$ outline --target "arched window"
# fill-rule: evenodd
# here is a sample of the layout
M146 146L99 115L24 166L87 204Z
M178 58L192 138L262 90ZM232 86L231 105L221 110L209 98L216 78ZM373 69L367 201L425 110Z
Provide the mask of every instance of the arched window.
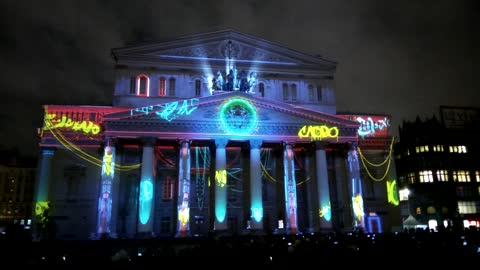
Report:
M314 89L313 85L309 84L311 85L308 85L308 98L309 102L313 102L314 100Z
M317 101L320 102L323 100L322 86L321 85L317 85Z
M296 84L291 84L291 95L292 101L296 101L297 99L297 88Z
M264 93L265 95L264 90L265 90L264 87L264 83L260 83L258 87L259 87L259 92L262 98L263 96L264 98Z
M148 76L144 74L141 74L137 76L136 83L136 90L137 96L149 96L149 78Z
M169 96L175 96L175 77L174 79L173 77L169 79Z
M288 84L287 83L283 83L282 87L283 91L283 100L288 100L289 98Z
M200 79L196 79L195 82L195 96L201 96L201 81Z
M162 76L159 80L159 94L157 95L162 96L166 96L166 79L163 77Z

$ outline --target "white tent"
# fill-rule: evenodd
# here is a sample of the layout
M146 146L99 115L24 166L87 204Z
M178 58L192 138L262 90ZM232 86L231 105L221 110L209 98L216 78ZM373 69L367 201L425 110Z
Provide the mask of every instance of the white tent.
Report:
M404 229L408 229L413 228L413 229L418 228L426 228L429 226L426 224L424 224L415 219L416 218L411 215L409 215L403 222L403 227Z

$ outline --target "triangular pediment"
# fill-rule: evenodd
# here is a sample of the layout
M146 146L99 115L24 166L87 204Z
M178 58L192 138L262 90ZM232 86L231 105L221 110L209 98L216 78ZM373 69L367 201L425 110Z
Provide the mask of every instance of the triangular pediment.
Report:
M220 61L223 62L227 59L233 59L236 63L243 64L256 64L302 66L314 66L320 69L327 70L334 70L337 63L320 57L297 51L279 44L232 30L224 30L208 33L188 36L175 39L170 41L158 42L151 42L140 45L135 45L122 48L113 49L112 53L116 60L121 63L124 60L130 63L135 59L148 62L157 61L210 62Z
M238 91L229 91L215 94L208 97L194 98L159 104L154 104L138 108L133 108L127 111L104 115L106 132L127 128L132 132L142 132L147 131L165 136L179 136L186 133L191 134L195 133L197 137L201 134L215 137L229 135L236 135L241 133L242 137L288 137L292 138L314 136L313 132L318 127L327 128L338 131L338 138L346 138L351 139L355 137L359 124L343 118L307 109L278 101L266 99ZM233 124L234 128L230 129L224 125Z

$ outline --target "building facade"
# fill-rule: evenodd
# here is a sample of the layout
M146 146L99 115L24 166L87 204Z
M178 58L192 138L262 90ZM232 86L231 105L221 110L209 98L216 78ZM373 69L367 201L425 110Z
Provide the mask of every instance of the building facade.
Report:
M377 231L380 223L368 221L364 207L364 183L359 152L361 123L344 115L337 115L335 103L335 62L291 49L281 45L235 31L227 30L179 38L166 42L141 44L112 50L116 72L113 105L108 107L88 106L44 105L45 122L41 130L41 152L36 200L37 215L49 208L56 224L58 238L111 237L156 237L169 236L184 237L207 234L211 232L230 234L327 232L357 229ZM392 140L387 134L376 147L386 146ZM386 231L396 226L388 220ZM372 220L392 219L379 215ZM379 214L393 215L382 210ZM370 213L376 213L373 205ZM382 200L387 204L386 194Z
M440 120L435 116L429 119L422 120L418 118L412 122L404 122L400 128L400 142L395 146L397 170L401 185L400 195L402 212L402 216L405 220L410 215L418 221L420 226L424 226L434 230L438 230L446 228L460 230L471 226L480 227L480 165L476 158L480 150L480 145L476 136L480 119L480 109L475 108L440 106Z

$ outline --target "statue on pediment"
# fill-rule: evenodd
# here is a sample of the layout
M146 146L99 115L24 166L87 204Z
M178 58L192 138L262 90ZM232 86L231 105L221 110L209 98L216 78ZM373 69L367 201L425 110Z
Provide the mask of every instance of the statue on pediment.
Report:
M232 67L224 76L221 71L217 71L216 75L212 79L212 84L211 88L215 91L233 91L252 92L253 89L256 83L256 73L252 71L248 75L247 71L243 70L239 73L236 68Z

